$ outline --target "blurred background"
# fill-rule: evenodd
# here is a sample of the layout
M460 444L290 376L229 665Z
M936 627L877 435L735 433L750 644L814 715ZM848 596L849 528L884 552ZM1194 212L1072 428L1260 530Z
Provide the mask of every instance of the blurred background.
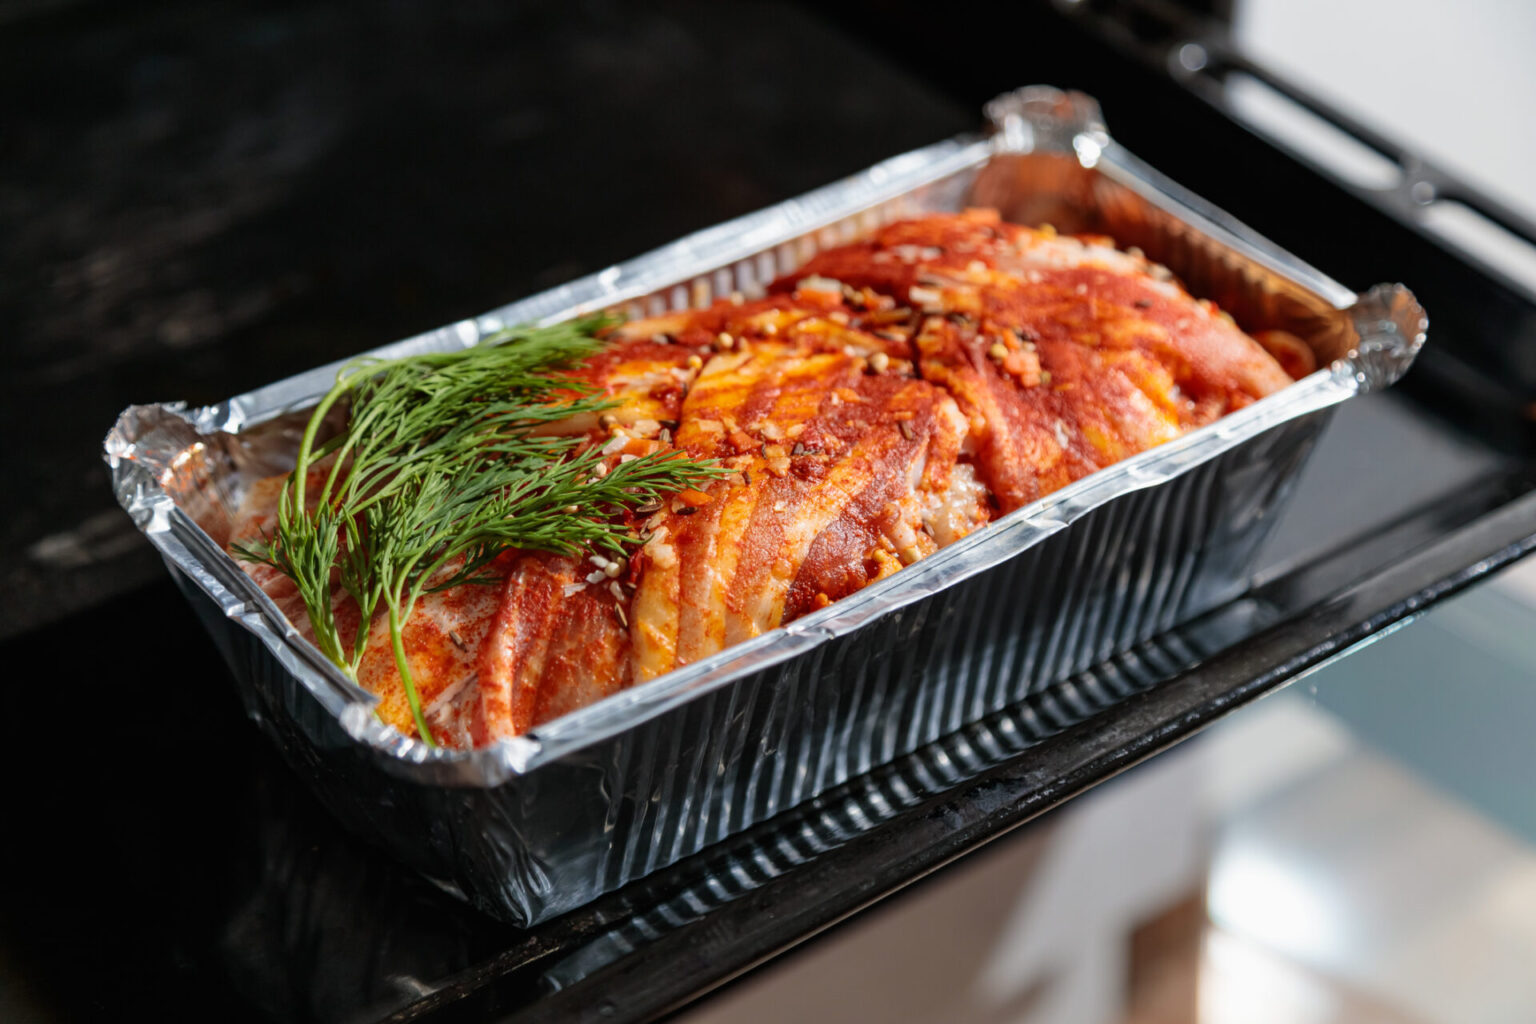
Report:
M1208 0L991 5L501 3L0 1L0 422L7 507L0 519L0 640L6 648L11 796L0 912L0 1020L92 1020L144 1009L172 1019L217 1006L231 1020L347 1020L445 1015L462 981L525 939L465 909L337 831L244 718L216 655L110 490L99 445L120 409L134 402L212 403L332 359L470 316L851 173L883 158L981 125L980 104L997 92L1038 81L1091 92L1127 148L1351 287L1406 280L1431 312L1431 350L1400 393L1373 397L1330 432L1268 554L1275 581L1401 521L1428 524L1412 545L1379 550L1373 573L1530 489L1536 397L1536 256L1526 239L1536 215L1536 6L1520 0ZM786 1019L978 1022L1519 1022L1536 1011L1536 571L1527 560L1049 814L680 1012L688 1022ZM564 977L520 968L515 985L463 1017L497 1017L534 1008ZM713 984L751 965L676 964Z

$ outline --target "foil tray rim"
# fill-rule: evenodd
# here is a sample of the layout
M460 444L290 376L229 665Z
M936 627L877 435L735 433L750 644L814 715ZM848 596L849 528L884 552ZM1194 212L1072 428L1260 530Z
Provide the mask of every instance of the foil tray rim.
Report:
M1361 342L1348 356L1277 393L1196 431L1112 465L1019 509L909 568L811 615L487 748L466 751L432 748L385 725L372 712L377 699L346 678L305 640L258 587L170 495L134 449L142 427L154 415L179 417L199 434L234 433L301 408L327 389L343 359L210 406L191 410L176 402L125 409L103 444L119 501L165 558L261 642L385 769L427 784L494 786L625 731L744 676L786 661L1016 555L1119 495L1157 485L1274 427L1399 378L1423 343L1427 322L1412 295L1402 285L1383 285L1359 296L1137 160L1104 133L1093 100L1075 92L1064 95L1078 106L1079 131L1062 136L1068 143L1035 151L1066 152L1261 265L1325 298L1352 317ZM509 323L550 322L615 305L720 268L959 172L981 166L998 154L1022 150L1001 131L988 140L965 134L893 157L839 182L681 238L649 253L488 312L366 352L386 356L467 346Z

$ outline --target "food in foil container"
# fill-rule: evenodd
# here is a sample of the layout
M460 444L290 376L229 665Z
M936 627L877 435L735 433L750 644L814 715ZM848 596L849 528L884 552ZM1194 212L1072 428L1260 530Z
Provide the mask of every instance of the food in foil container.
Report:
M378 699L377 714L400 732L449 747L484 747L747 640L841 599L1065 485L1248 405L1315 369L1312 350L1281 330L1250 337L1210 301L1193 298L1165 268L1106 239L1008 223L989 209L890 222L864 240L823 251L751 302L734 295L710 306L616 324L597 318L497 337L473 350L350 364L313 417L295 473L257 482L246 495L229 547L293 623ZM513 365L466 382L465 369Z
M1096 714L1117 731L1116 708L1204 656L1206 612L1238 608L1301 466L1340 403L1397 381L1425 341L1425 312L1401 284L1354 293L1138 162L1109 137L1090 98L1036 86L989 103L990 138L963 136L889 159L855 176L505 307L377 350L398 373L323 367L202 409L171 403L125 409L104 445L118 498L160 552L230 664L248 711L337 817L445 889L521 927L546 920L728 839L724 866L678 899L727 899L980 770ZM350 464L336 444L363 438L380 487L412 447L449 435L465 446L510 399L490 391L436 425L413 415L401 446L369 425L369 399L434 364L515 361L526 346L554 348L528 392L550 407L495 442L537 465L516 496L496 493L497 462L457 464L445 482L402 468L401 489L459 503L447 520L396 494L397 541L386 559L316 529L306 546L308 602L279 570L284 493L290 531L323 510L318 493ZM500 521L491 506L516 498L558 513ZM813 800L830 801L782 833L752 831ZM349 582L375 612L349 611ZM304 463L304 494L283 473ZM605 309L628 322L582 319ZM231 540L256 562L229 558Z

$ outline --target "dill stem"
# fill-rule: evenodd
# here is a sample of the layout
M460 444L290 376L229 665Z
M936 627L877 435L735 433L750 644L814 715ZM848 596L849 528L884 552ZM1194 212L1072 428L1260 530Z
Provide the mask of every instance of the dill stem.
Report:
M342 651L338 643L339 639L330 627L329 622L324 619L317 621L314 613L310 612L311 627L314 631L322 653L334 663L341 665L345 663ZM311 605L319 599L312 595L305 594L306 604ZM325 595L326 607L329 608L329 595Z
M389 607L389 625L391 636L391 642L395 660L414 720L421 738L429 748L435 748L437 745L424 715L403 646L402 625L402 617L396 605L391 603Z
M344 379L339 377L337 381L322 399L310 416L298 450L293 473L294 513L301 516L307 511L306 488L309 461L321 425L328 411L351 387L350 378Z
M355 389L360 384L395 362L366 366L344 377L339 376L336 384L317 407L308 424L301 448L306 466L321 424L332 405L343 395ZM335 457L319 498L322 503L329 500L333 488L343 470L350 450L356 443L358 432L353 429L347 429L342 446L334 453ZM301 477L298 494L302 497L304 484Z

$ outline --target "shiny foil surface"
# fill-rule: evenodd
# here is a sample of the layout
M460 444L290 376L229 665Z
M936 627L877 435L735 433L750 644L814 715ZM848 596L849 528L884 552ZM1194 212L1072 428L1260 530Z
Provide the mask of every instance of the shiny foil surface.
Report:
M1212 299L1247 329L1286 329L1311 347L1323 369L1250 407L1063 488L884 580L786 626L483 750L435 750L380 723L366 694L306 642L223 549L245 486L288 468L308 407L332 384L333 364L206 408L131 406L104 442L119 501L162 555L233 669L247 710L337 815L445 888L520 926L559 914L962 730L972 743L1013 750L1020 738L988 731L998 713L1111 660L1132 658L1177 625L1245 591L1254 554L1334 404L1400 378L1424 341L1425 313L1400 284L1354 294L1143 165L1111 140L1090 98L1035 86L989 103L990 137L958 138L896 157L829 187L687 237L652 253L478 317L382 348L376 355L461 348L510 323L551 322L601 308L643 316L704 305L735 291L751 297L817 253L900 217L994 205L1006 219L1110 236L1168 266L1196 296ZM1112 693L1092 697L1099 714L1114 714Z

